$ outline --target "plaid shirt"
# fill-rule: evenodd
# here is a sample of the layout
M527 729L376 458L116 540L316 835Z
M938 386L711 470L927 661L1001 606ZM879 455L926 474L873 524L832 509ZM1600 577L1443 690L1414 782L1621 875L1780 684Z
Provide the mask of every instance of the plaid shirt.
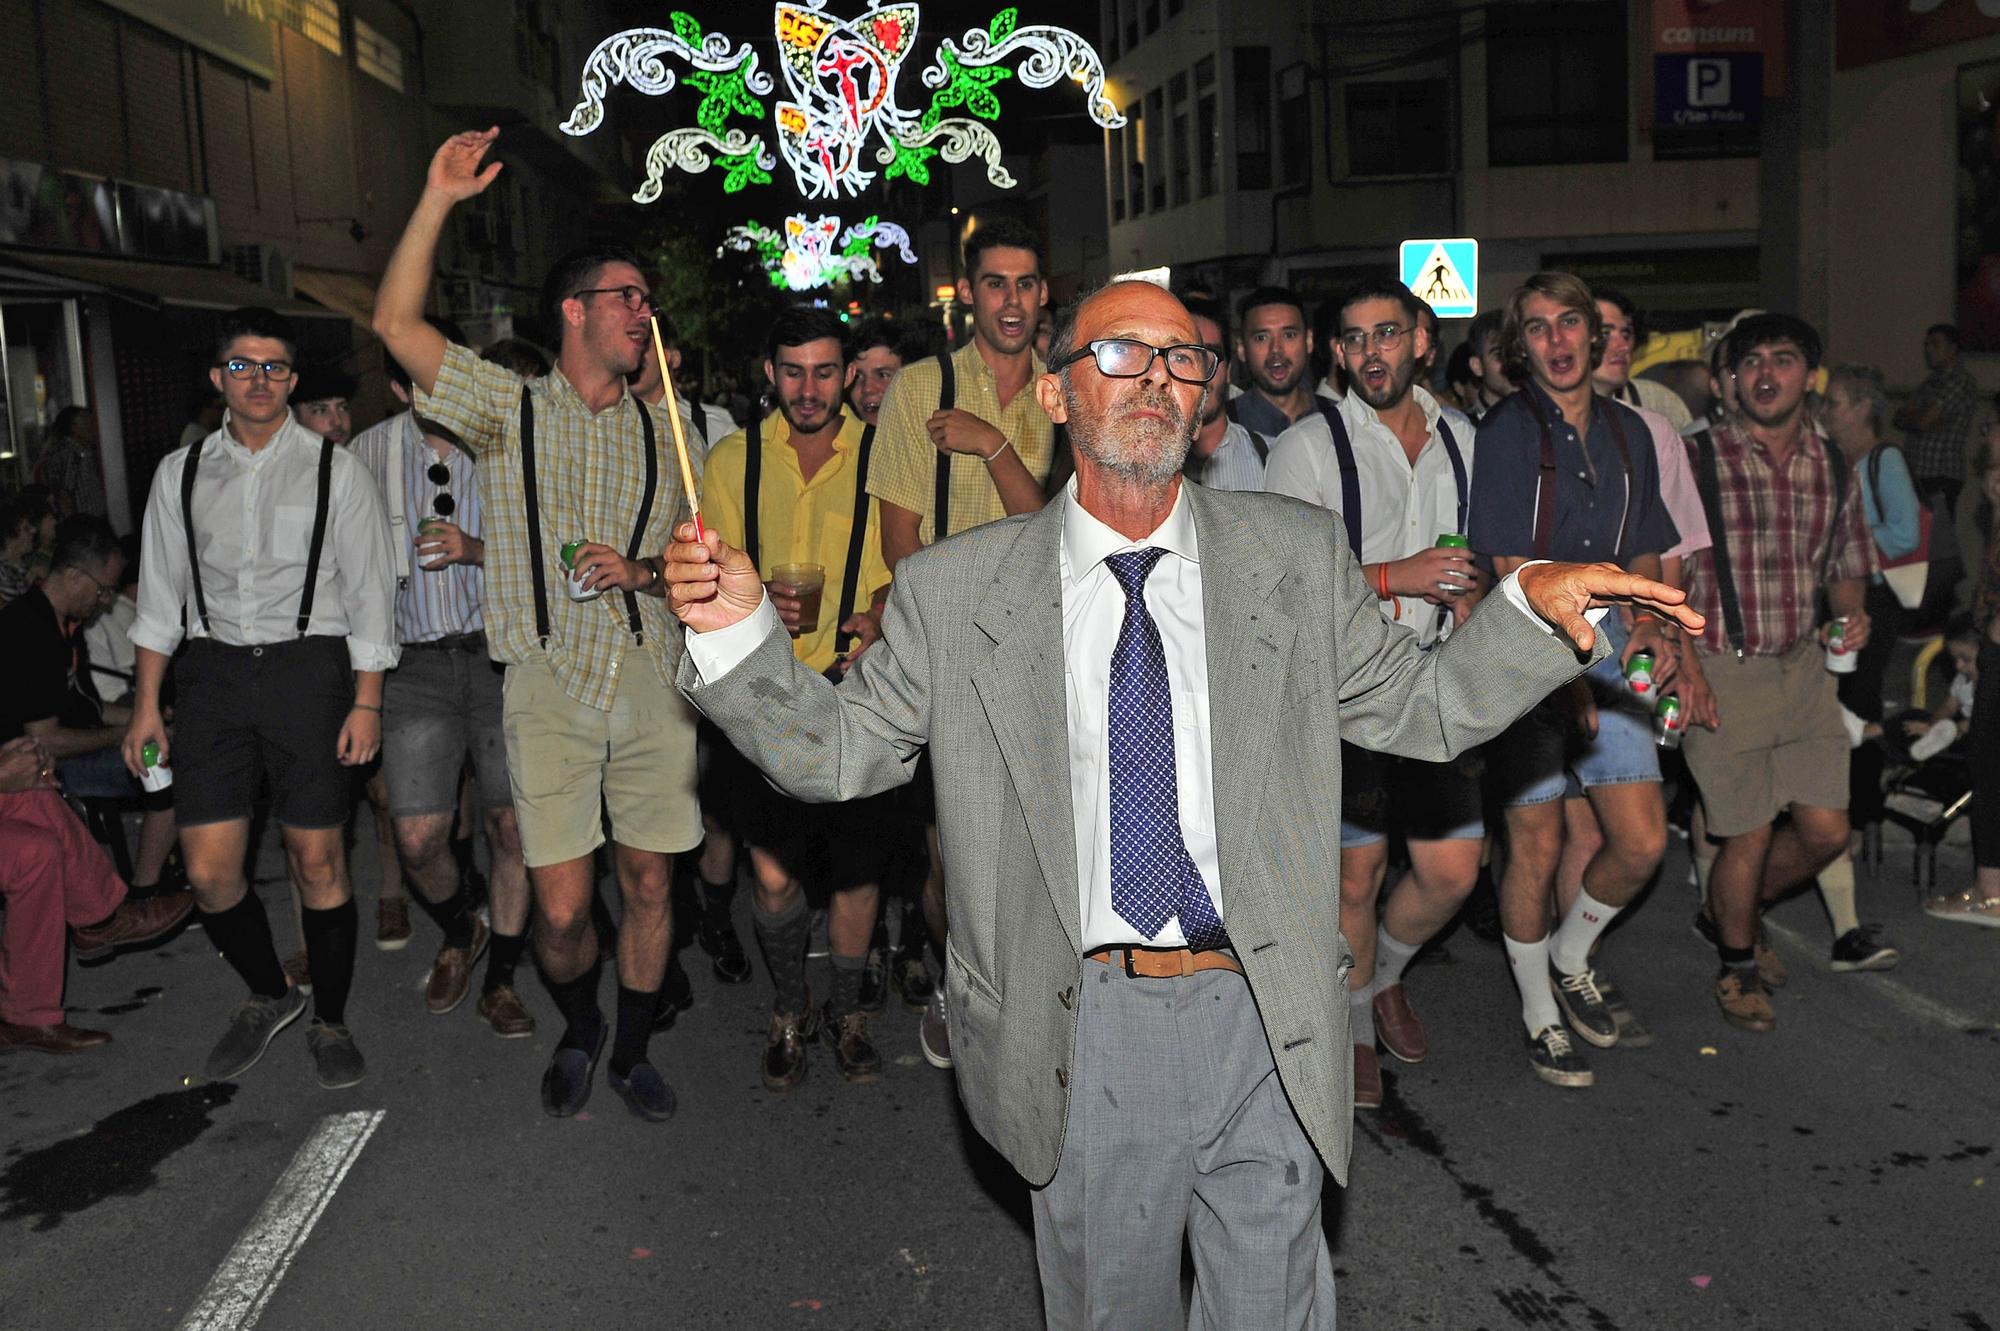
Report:
M625 393L615 405L594 415L559 369L529 384L534 412L536 465L550 637L545 650L538 640L520 450L520 377L452 343L431 393L416 390L416 411L450 430L477 457L486 546L484 610L492 658L515 665L545 659L570 698L608 712L629 650L635 648L623 594L614 590L585 603L570 599L559 547L571 538L600 542L626 552L643 497L646 465L638 409L654 416L658 482L648 525L639 543L642 555L662 551L673 523L685 519L687 507L667 416ZM663 682L671 686L682 647L682 633L660 596L638 594L644 656Z
M929 358L906 365L892 382L882 404L867 486L870 495L921 515L919 538L925 545L934 542L935 471L938 452L925 427L939 405L941 378L936 361ZM994 376L972 340L954 354L955 406L994 426L1006 436L1035 480L1046 482L1054 457L1054 427L1036 399L1033 376L1004 408L999 404ZM982 459L960 453L952 457L948 522L951 534L1008 516ZM1032 352L1032 376L1042 375L1046 366Z
M1743 619L1746 656L1782 656L1814 632L1821 565L1831 532L1834 548L1827 575L1831 581L1865 578L1878 570L1860 499L1860 482L1850 469L1836 527L1833 513L1834 485L1827 443L1808 430L1783 467L1776 466L1764 446L1729 422L1713 428L1722 523L1711 535L1726 542ZM1710 549L1690 553L1686 561L1689 604L1708 619L1696 648L1706 656L1730 651ZM1699 456L1690 440L1690 461L1700 476Z
M1920 481L1935 479L1960 480L1965 474L1966 448L1972 437L1978 406L1978 386L1961 363L1949 369L1933 373L1916 391L1911 405L1920 407L1934 405L1943 408L1943 421L1938 431L1911 431L1903 446L1914 476Z

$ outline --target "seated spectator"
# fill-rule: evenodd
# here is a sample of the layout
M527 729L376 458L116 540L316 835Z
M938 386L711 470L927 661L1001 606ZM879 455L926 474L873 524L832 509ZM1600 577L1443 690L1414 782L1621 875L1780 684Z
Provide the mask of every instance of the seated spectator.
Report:
M1946 701L1934 711L1909 710L1863 732L1864 737L1879 739L1892 753L1914 762L1923 762L1954 747L1971 733L1979 671L1980 635L1970 616L1960 616L1946 629L1946 646L1953 668Z
M9 499L0 509L0 606L13 601L33 584L34 555L53 540L57 518L45 488L31 486Z
M192 908L192 893L185 889L165 897L127 901L125 887L55 789L53 763L46 751L31 737L17 737L0 746L0 899L7 909L0 916L0 1049L27 1049L50 1054L73 1054L110 1042L110 1033L69 1026L64 1016L65 935L81 960L104 956L122 947L153 940L182 924Z
M117 597L109 607L86 623L84 634L92 693L104 702L121 703L128 701L133 689L135 650L129 638L129 630L137 615L139 537L135 533L119 540L124 563Z
M80 514L64 521L58 531L49 575L0 611L0 710L0 741L30 735L48 752L68 793L87 798L142 798L146 806L133 885L144 893L156 889L176 835L170 792L145 793L127 769L119 748L130 713L124 706L99 704L78 675L77 629L116 598L125 560L106 520Z
M2000 772L2000 518L1989 529L1974 601L1972 622L1978 636L1968 761L1973 783L1970 817L1976 873L1970 890L1932 898L1925 903L1926 914L1948 921L2000 927L2000 790L1996 790L1995 772ZM1985 500L2000 513L2000 419L1988 414L1982 487Z

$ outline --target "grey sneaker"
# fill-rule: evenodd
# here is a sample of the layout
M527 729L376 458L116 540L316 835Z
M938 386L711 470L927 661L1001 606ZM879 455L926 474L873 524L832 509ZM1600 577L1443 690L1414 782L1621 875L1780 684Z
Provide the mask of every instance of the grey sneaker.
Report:
M1585 1042L1599 1048L1610 1048L1618 1042L1619 1034L1616 1018L1606 1001L1595 970L1589 967L1575 974L1564 974L1551 963L1550 982L1556 999L1571 1029Z
M1614 984L1602 974L1597 973L1597 984L1605 1005L1612 1015L1617 1031L1617 1043L1619 1047L1644 1048L1655 1042L1652 1034L1639 1018Z
M329 1089L340 1089L358 1084L365 1076L365 1064L348 1029L315 1020L309 1028L307 1039L316 1077L322 1087Z
M292 987L280 998L253 997L242 1002L232 1015L228 1029L209 1055L203 1073L211 1081L231 1080L245 1072L259 1060L277 1032L296 1019L305 1010L307 999L298 987Z
M937 983L920 1022L919 1032L921 1052L928 1063L936 1068L947 1070L952 1067L945 985Z
M1526 1040L1531 1066L1538 1077L1553 1085L1572 1088L1590 1087L1594 1082L1594 1075L1583 1058L1571 1045L1568 1032L1559 1025L1550 1025Z

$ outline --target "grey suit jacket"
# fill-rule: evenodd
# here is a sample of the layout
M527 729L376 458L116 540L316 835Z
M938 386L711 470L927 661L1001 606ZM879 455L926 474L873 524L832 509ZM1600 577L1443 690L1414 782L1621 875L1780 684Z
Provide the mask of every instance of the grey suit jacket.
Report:
M899 566L881 638L838 688L795 661L786 634L776 630L726 676L706 686L684 656L680 682L691 698L781 788L807 801L849 800L910 780L920 747L929 744L949 896L948 984L954 1066L970 1119L1033 1186L1052 1178L1063 1146L1081 967L1076 845L1070 795L1059 557L1064 496L1039 512L981 526L910 556ZM1210 491L1188 484L1204 587L1215 811L1227 929L1245 968L1286 1093L1326 1164L1344 1184L1351 1140L1352 1068L1344 979L1351 962L1339 932L1340 740L1438 762L1491 737L1590 663L1511 605L1487 603L1436 652L1418 651L1415 635L1384 623L1331 512L1274 495Z

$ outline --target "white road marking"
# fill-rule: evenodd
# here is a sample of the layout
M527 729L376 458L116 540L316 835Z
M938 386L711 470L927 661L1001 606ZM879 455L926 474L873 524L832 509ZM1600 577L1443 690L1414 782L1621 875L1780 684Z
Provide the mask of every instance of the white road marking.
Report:
M327 1116L302 1145L260 1209L179 1326L179 1331L247 1331L254 1326L315 1224L386 1112L374 1110Z
M2000 1029L2000 1022L1992 1018L1976 1016L1922 995L1904 983L1879 974L1871 977L1870 990L1880 993L1908 1013L1920 1019L1936 1023L1957 1032ZM1763 922L1767 932L1786 941L1798 950L1816 956L1816 945L1803 934L1772 919L1767 915Z

